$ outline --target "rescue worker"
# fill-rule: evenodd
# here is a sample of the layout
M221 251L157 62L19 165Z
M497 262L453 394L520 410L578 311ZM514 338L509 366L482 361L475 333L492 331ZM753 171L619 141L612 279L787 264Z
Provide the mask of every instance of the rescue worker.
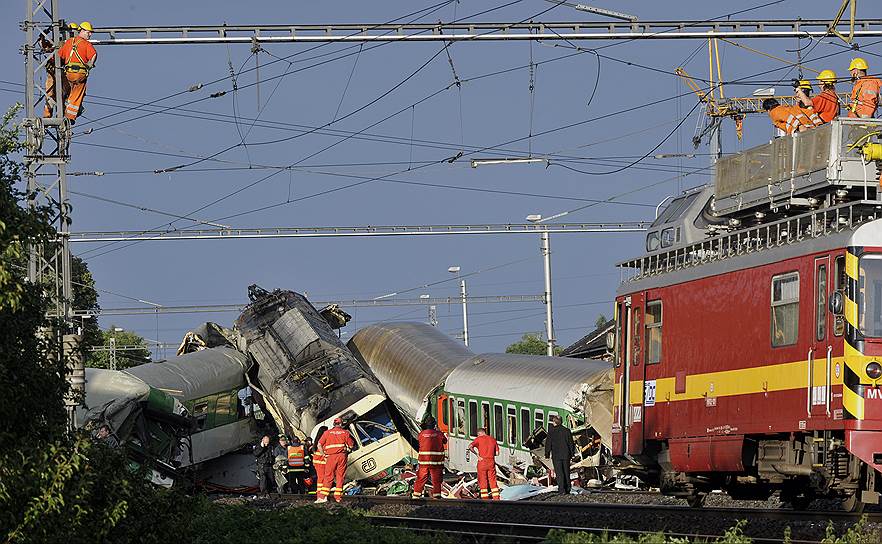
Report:
M794 80L794 93L797 99L797 105L802 112L808 117L813 126L818 126L824 123L814 108L811 96L812 90L810 81L806 80Z
M327 490L331 490L332 482L336 482L333 488L333 495L336 502L342 502L343 488L345 481L345 474L347 466L348 454L355 447L355 442L349 430L343 428L343 423L341 417L336 417L333 421L333 428L324 433L318 444L320 451L325 454L327 460L324 472L324 480L323 493L315 502L327 502Z
M327 431L327 427L323 426L317 431L315 442L312 447L312 460L316 476L316 502L325 502L318 500L327 496L330 492L330 488L325 488L324 474L327 460L324 452L320 451L318 447L318 443Z
M273 470L278 494L280 494L287 491L289 486L288 477L288 442L287 437L283 434L278 435L278 445L273 448L273 459L274 457Z
M817 96L811 98L811 104L814 111L820 118L823 123L829 123L835 118L839 116L840 107L839 98L836 92L835 87L837 76L832 70L822 70L819 74L817 78L821 91Z
M495 456L499 454L499 447L497 441L491 436L490 436L485 428L480 428L475 439L469 444L468 449L478 457L477 468L477 474L481 499L485 499L500 500L500 492L496 478L496 471Z
M265 496L269 493L270 483L273 478L272 470L273 458L272 448L270 446L270 436L264 435L259 444L255 446L253 450L256 460L256 468L259 485L260 493Z
M551 460L558 486L558 493L569 494L571 490L570 469L570 460L575 454L575 447L571 432L563 426L561 418L554 414L550 418L550 424L545 443L545 456Z
M312 486L318 481L316 479L315 468L313 464L313 454L314 446L311 437L307 436L304 440L303 444L304 452L304 479L303 483L304 487L304 493L310 495L315 495L315 491Z
M304 482L306 475L306 451L299 439L295 435L287 446L287 472L289 488L289 492L295 494L303 494L306 492Z
M447 442L447 436L436 428L436 419L430 415L423 420L422 429L418 436L419 447L418 456L418 467L416 480L413 488L412 499L422 498L422 493L429 477L431 475L432 487L432 498L439 500L442 496L443 469L445 454L445 446Z
M782 105L774 98L768 98L763 101L762 105L763 109L767 112L774 125L785 134L790 135L810 129L814 126L799 107Z
M868 65L865 59L858 57L852 60L849 66L849 71L854 84L851 95L851 102L848 117L870 118L874 117L879 103L880 95L882 91L882 80L867 74Z
M77 26L78 34L64 42L58 51L58 55L64 74L62 84L63 95L65 102L65 117L73 123L81 113L83 100L86 92L86 84L90 70L94 67L97 57L97 52L89 41L93 32L93 28L90 22L84 21ZM46 82L47 96L54 97L55 90L54 71L53 67L53 77L48 77ZM44 111L44 117L51 117L55 101L47 101Z

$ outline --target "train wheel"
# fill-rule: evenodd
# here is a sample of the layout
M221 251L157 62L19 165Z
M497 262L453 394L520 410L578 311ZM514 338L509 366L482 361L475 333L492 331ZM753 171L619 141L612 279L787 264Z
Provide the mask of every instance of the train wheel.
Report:
M693 508L701 508L703 505L707 496L707 493L695 492L686 498L688 505Z
M847 497L841 501L841 506L844 511L849 512L855 513L859 513L863 512L865 504L859 500L860 490L856 490L855 492Z

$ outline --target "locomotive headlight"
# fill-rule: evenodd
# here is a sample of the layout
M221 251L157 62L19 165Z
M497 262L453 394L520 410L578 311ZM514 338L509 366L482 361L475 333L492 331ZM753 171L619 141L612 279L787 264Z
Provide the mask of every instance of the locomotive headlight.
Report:
M872 379L876 380L882 377L882 365L876 361L872 361L867 365L866 370L867 375Z

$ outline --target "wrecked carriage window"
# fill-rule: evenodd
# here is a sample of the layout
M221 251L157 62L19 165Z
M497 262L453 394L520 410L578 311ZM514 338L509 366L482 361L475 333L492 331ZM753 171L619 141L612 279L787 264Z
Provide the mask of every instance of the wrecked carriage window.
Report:
M469 402L469 436L473 438L477 436L478 422L478 414L477 401L471 400Z
M465 401L461 400L457 400L455 422L456 420L456 433L461 436L465 436L466 432L466 418Z
M503 443L505 437L504 426L503 409L500 404L494 404L493 408L494 416L494 437L498 443Z
M395 434L397 430L385 405L381 404L358 418L354 425L357 432L358 440L361 444L365 444L379 441L388 436Z
M518 443L517 420L517 415L516 410L513 406L509 406L507 409L508 441L511 446L515 446L519 445Z

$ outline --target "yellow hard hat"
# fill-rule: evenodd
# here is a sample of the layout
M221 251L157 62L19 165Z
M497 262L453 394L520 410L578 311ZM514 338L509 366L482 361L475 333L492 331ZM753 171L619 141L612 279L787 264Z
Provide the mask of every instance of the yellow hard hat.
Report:
M812 89L812 86L809 80L799 80L798 83L797 87L801 89L805 89L810 90Z
M81 30L85 30L90 32L94 31L91 23L87 21L83 21L79 26Z
M835 83L837 78L836 74L832 70L826 69L820 72L817 78L818 82L829 84Z
M849 66L848 70L850 71L856 69L864 70L868 70L869 68L866 60L860 57L857 57L852 60Z
M75 30L77 30L79 27L78 23L74 22L73 22L69 24L69 28Z

